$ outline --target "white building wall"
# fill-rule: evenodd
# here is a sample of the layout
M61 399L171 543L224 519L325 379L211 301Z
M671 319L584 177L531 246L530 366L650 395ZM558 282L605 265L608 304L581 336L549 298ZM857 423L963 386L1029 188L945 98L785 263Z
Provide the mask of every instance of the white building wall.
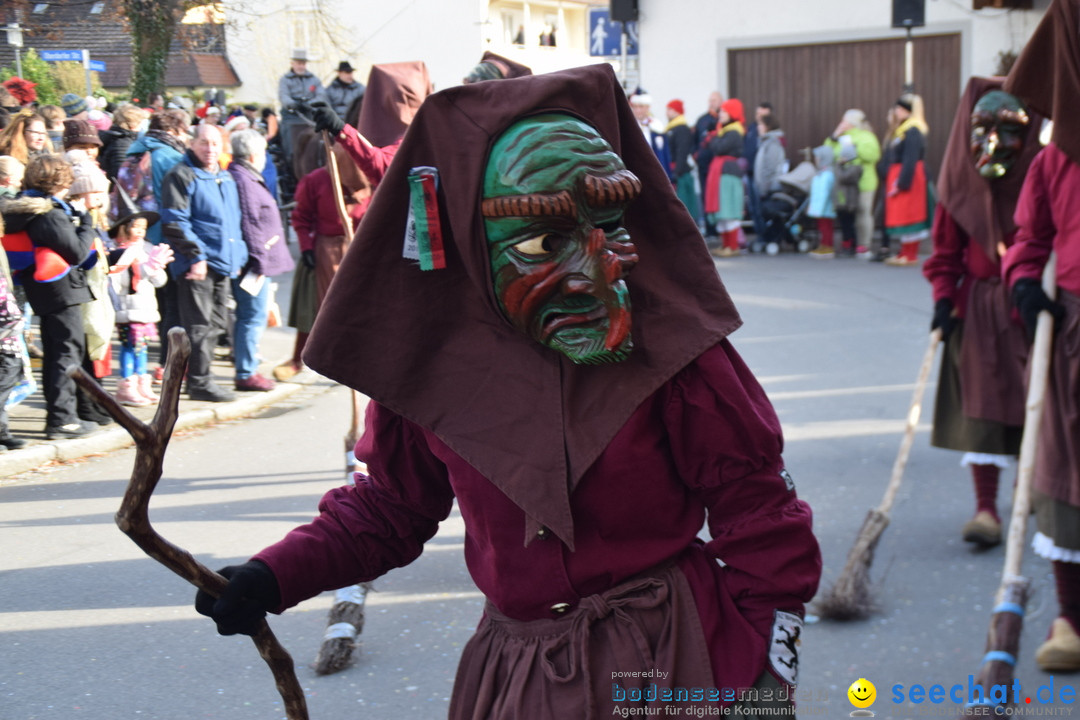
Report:
M893 0L640 0L641 84L661 107L674 97L683 99L688 117L694 118L705 111L708 94L715 89L727 95L726 51L733 47L755 47L904 37L904 31L891 28ZM987 9L972 11L971 0L926 0L925 9L926 27L914 29L914 35L960 32L962 47L961 67L964 78L973 74L992 75L998 63L998 52L1021 50L1049 5L1049 0L1035 0L1033 11ZM963 78L956 94L962 91Z
M412 2L393 0L319 0L320 13L313 10L314 3L307 0L260 0L256 8L257 17L243 10L252 7L249 0L227 0L226 4L238 7L227 10L230 20L228 39L229 56L243 84L235 93L234 101L265 104L276 100L278 79L288 70L294 35L290 28L298 18L309 17L313 38L306 49L315 56L308 68L326 84L334 78L338 62L347 59L357 70L356 77L364 83L372 64L421 60L426 63L437 89L459 84L462 76L477 62L482 51L480 18L481 4L486 8L486 0L419 0Z
M323 16L335 27L315 26L310 32L324 41L307 48L317 57L308 66L327 83L340 59L348 59L358 70L357 77L363 81L373 63L424 60L437 90L457 85L486 48L544 72L599 61L589 57L585 9L581 3L544 0L526 3L516 0L318 0ZM660 108L671 98L681 97L691 118L703 113L709 91L727 91L726 52L728 48L903 37L903 31L890 28L892 0L640 0L640 82ZM231 99L236 102L274 102L278 78L286 72L297 19L316 4L313 0L261 0L256 7L250 0L226 0L230 19L229 54L243 84ZM1050 0L1034 0L1033 11L971 10L971 0L926 0L926 26L915 33L960 32L962 39L962 75L993 73L1001 51L1020 51L1044 13ZM505 14L520 11L526 26L526 48L508 45L503 28ZM557 48L536 47L536 36L545 16L561 16Z

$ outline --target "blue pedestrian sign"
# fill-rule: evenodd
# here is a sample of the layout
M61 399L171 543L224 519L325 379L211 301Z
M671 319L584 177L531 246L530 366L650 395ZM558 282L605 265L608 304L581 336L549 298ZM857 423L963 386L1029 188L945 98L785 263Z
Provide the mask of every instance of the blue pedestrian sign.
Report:
M589 55L596 57L601 56L605 57L622 56L622 45L623 23L610 20L609 8L589 8ZM638 55L638 22L630 22L626 24L627 42L627 55Z
M40 50L39 57L43 60L49 62L84 62L84 50ZM106 62L98 60L89 60L89 70L97 72L105 72L107 67Z
M67 61L82 62L83 58L83 54L81 50L42 50L38 53L41 59L50 62L60 62Z

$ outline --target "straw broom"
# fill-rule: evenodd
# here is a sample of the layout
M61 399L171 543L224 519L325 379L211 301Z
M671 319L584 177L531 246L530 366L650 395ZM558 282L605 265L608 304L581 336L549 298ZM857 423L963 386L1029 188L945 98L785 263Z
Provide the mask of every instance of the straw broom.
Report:
M316 673L320 675L332 674L345 668L351 663L353 652L357 645L357 638L363 629L365 614L365 602L368 592L373 589L370 582L336 590L335 602L331 609L323 641L317 655L314 666Z
M1026 403L1024 427L1019 457L1017 482L1010 521L1001 585L997 593L994 611L991 616L984 659L975 682L985 690L981 701L973 704L1004 705L1008 703L1008 692L1002 692L1000 701L989 700L993 686L1011 684L1018 651L1026 604L1029 597L1030 581L1021 575L1021 565L1030 507L1030 496L1038 438L1049 375L1054 319L1048 311L1039 314L1031 360L1031 373ZM1056 294L1056 256L1052 254L1044 270L1042 281L1044 292L1052 301Z
M929 344L923 358L908 414L905 432L893 468L891 477L881 504L869 511L849 553L845 567L825 598L818 605L818 612L825 618L836 620L864 619L873 611L876 605L870 589L869 570L877 543L890 521L889 513L897 495L913 442L916 428L921 412L922 400L937 348L942 338L941 329L935 329L930 334Z

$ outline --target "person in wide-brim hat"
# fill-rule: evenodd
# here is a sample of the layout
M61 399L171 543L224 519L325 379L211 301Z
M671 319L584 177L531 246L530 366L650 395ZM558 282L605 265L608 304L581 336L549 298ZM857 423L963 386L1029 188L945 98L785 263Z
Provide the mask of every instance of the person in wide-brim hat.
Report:
M160 219L159 213L149 210L142 210L136 205L118 182L117 187L118 219L108 228L108 236L114 239L121 228L139 218L146 218L148 228L157 223Z

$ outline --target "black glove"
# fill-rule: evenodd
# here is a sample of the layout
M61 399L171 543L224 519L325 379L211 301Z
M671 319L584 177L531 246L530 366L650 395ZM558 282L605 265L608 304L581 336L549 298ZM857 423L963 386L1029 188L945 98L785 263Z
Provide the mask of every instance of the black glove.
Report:
M303 250L301 253L301 259L304 265L308 268L314 270L316 265L314 250Z
M328 104L322 101L317 101L311 104L316 131L328 131L332 137L336 137L343 130L345 123L334 111Z
M228 636L238 634L255 635L267 611L278 607L281 602L279 586L273 572L263 563L253 560L238 566L227 566L217 572L230 580L221 596L216 598L202 590L196 592L195 607L199 613L212 618L216 623L219 634Z
M1019 311L1029 338L1034 339L1039 312L1043 310L1049 311L1056 321L1060 321L1064 316L1065 310L1063 306L1049 299L1038 280L1031 278L1017 280L1012 291L1012 301Z
M931 331L941 328L942 341L946 340L956 325L957 319L952 315L954 308L954 302L950 299L946 298L938 301L935 304L933 317L931 325Z
M309 121L313 122L314 111L309 103L302 101L297 101L286 108Z

